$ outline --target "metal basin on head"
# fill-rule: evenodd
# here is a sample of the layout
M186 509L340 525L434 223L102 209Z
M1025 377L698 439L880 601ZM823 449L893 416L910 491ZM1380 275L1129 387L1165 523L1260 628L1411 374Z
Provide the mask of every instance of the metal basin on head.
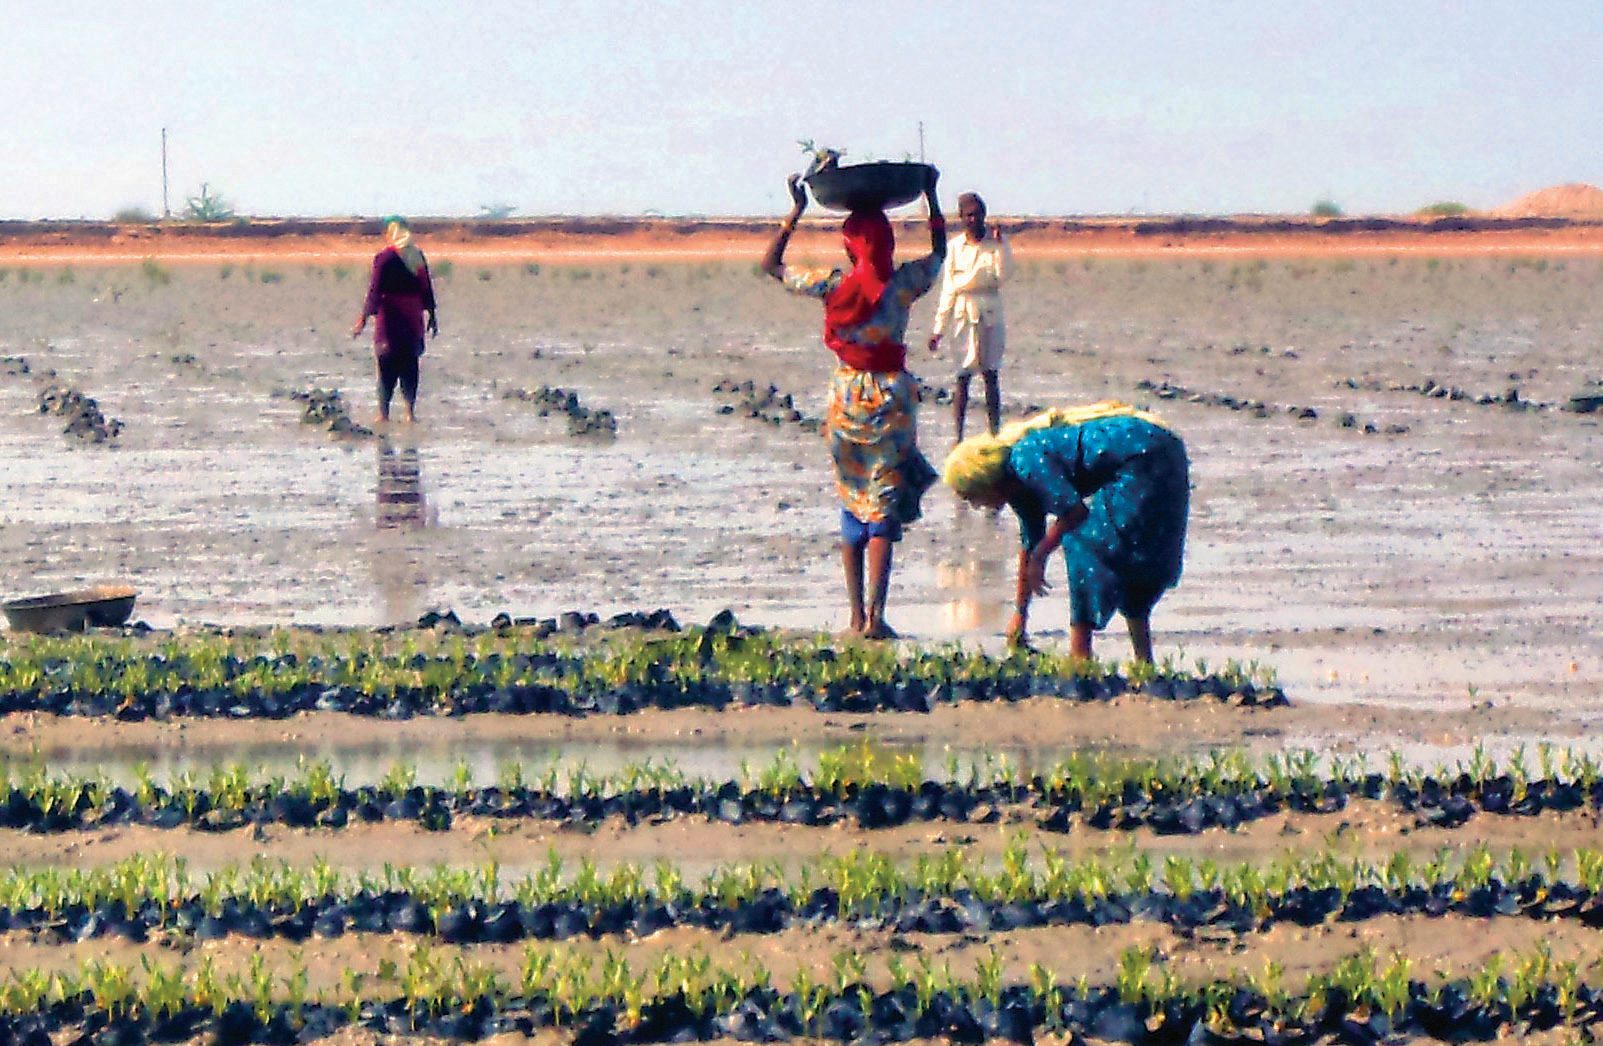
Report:
M131 615L137 596L137 589L124 585L101 585L86 589L17 599L0 603L0 607L11 630L33 632L80 631L89 626L114 627L122 625Z
M907 162L876 162L819 170L804 179L814 198L822 206L835 211L884 210L899 207L917 200L923 193L927 183L929 166L921 163Z

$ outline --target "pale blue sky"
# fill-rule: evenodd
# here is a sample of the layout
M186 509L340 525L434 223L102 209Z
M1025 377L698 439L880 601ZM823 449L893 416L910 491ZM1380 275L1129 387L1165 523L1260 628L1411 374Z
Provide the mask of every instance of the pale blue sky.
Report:
M944 196L978 187L999 213L1302 212L1325 196L1352 212L1406 211L1441 198L1492 207L1529 190L1567 181L1603 182L1603 4L1596 0L1329 2L1258 0L1017 3L898 2L414 2L410 0L283 0L252 5L154 0L0 0L9 146L0 158L0 217L103 217L126 205L160 209L159 128L170 127L173 207L207 180L247 214L470 214L501 201L523 214L765 214L784 207L783 176L799 164L798 137L846 147L849 158L917 152L917 121L925 121L928 156L942 167Z

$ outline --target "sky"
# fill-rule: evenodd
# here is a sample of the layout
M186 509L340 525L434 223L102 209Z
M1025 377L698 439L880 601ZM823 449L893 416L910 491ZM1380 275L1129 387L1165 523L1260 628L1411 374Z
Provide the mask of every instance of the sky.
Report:
M1395 213L1450 199L1483 209L1559 182L1603 182L1603 4L1596 0L1062 0L1039 3L625 0L276 0L255 4L169 0L0 0L0 82L6 85L9 146L0 157L0 218L103 218L128 207L161 212L161 128L169 129L170 201L175 212L206 183L244 215L471 215L500 204L522 215L766 215L786 208L785 175L803 165L802 138L844 149L847 161L920 155L941 167L943 197L980 190L995 214L1304 213L1324 199L1351 213Z

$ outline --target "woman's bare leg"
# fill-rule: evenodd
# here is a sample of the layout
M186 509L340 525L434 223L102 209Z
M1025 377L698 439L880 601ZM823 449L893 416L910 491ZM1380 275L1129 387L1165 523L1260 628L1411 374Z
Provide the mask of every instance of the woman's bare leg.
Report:
M1092 656L1092 645L1093 629L1090 624L1071 623L1070 632L1071 646L1070 650L1071 656L1089 660Z
M884 622L884 613L893 561L894 544L889 538L873 537L868 541L867 552L869 603L864 635L869 638L882 639L895 638L897 633Z
M999 387L999 373L994 370L983 371L987 417L990 433L995 436L1000 429L1001 409L1001 399Z
M382 367L380 366L377 380L378 402L377 406L376 423L388 423L390 415L390 407L396 383L392 380L387 380Z
M1153 660L1149 619L1144 616L1127 618L1127 624L1132 646L1134 659L1141 663L1151 664Z
M854 633L862 633L867 622L864 607L864 546L843 541L841 545L843 567L850 610L850 621L849 630Z

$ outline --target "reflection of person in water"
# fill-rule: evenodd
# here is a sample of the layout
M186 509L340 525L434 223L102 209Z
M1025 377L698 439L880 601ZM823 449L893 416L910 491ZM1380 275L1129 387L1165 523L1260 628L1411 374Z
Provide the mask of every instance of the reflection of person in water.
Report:
M948 629L958 632L994 632L1005 624L1003 604L996 600L997 587L1005 578L1001 560L967 551L962 559L941 561L936 568L936 585L946 598L942 611L943 622Z
M958 445L945 462L944 478L957 494L974 505L1011 507L1019 519L1022 542L1014 617L1007 632L1011 643L1025 642L1030 596L1047 592L1046 559L1061 546L1067 563L1070 606L1071 653L1090 658L1093 630L1105 627L1116 610L1125 617L1137 661L1152 661L1149 619L1152 606L1180 579L1189 502L1188 462L1183 442L1157 417L1111 400L1086 407L1052 411L1004 427L997 436L976 436Z
M437 524L436 514L426 495L422 478L422 458L417 447L394 447L386 440L380 442L377 451L374 522L376 533L366 542L373 580L382 604L384 620L391 623L413 620L422 612L428 592L428 579L425 567L427 547L419 533Z
M379 449L375 521L379 529L421 529L430 525L429 512L421 481L421 462L418 449L414 447L396 449L386 442Z

